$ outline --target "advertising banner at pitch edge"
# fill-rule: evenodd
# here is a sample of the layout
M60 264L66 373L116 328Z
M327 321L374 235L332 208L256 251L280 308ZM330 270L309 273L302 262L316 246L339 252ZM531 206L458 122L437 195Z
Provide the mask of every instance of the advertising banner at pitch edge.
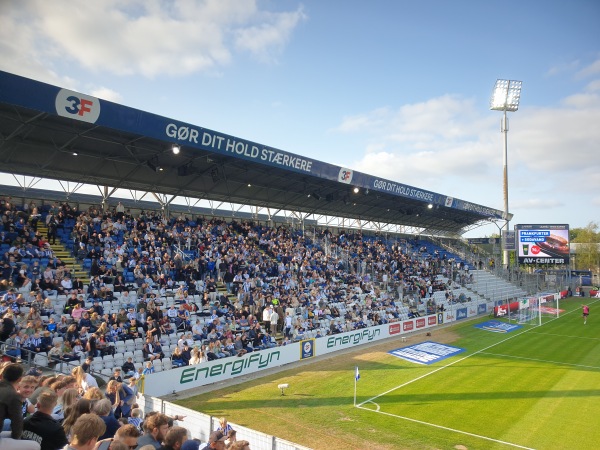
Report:
M569 225L565 224L521 224L516 226L516 240L519 264L568 264L570 251L569 240Z

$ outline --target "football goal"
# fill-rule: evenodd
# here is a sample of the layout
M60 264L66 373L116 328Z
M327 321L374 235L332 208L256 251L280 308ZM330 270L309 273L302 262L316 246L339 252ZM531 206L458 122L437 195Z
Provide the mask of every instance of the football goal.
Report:
M519 299L519 307L517 317L518 324L539 326L551 319L559 317L560 313L559 305L560 295L559 293L553 294L542 294L537 296L523 297Z

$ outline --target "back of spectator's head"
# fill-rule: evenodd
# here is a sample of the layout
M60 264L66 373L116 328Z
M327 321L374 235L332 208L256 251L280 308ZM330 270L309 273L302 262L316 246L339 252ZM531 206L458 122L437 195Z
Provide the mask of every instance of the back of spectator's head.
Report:
M103 420L95 414L88 414L90 413L81 415L70 429L71 439L71 445L83 445L88 444L91 440L96 440L106 432L106 426Z
M187 440L187 429L183 427L175 426L170 428L165 437L164 442L164 446L174 448L176 449L180 448L183 443Z
M111 412L112 408L111 402L108 398L104 398L99 400L93 405L92 412L100 416L106 416Z
M51 413L58 401L58 395L53 390L47 390L42 392L38 395L37 402L37 409L47 413Z
M23 367L21 364L11 363L6 366L2 372L2 378L7 382L12 384L18 382L23 376L24 370L23 372Z
M142 416L142 410L139 408L133 408L131 411L131 416L135 418L138 418Z
M249 441L243 440L239 441L236 441L231 444L228 448L228 450L250 450L250 445Z

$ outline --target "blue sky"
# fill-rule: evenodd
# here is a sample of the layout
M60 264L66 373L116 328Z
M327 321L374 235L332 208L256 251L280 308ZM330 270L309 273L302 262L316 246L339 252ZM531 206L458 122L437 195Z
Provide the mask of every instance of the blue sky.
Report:
M433 1L214 0L210 1L108 0L85 2L35 0L0 3L0 69L90 94L281 149L503 210L501 113L489 110L489 97L497 77L524 81L520 110L509 115L509 200L513 223L568 223L577 228L600 219L600 2L592 0L560 1ZM486 236L498 230L493 226L469 232L468 236ZM1 176L0 183L13 183L12 177Z

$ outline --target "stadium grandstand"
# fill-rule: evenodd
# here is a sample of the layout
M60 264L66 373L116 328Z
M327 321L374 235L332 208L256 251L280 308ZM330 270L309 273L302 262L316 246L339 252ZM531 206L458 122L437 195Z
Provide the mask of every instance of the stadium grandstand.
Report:
M88 371L107 381L119 367L128 378L144 374L148 382L159 373L265 351L269 349L423 317L456 320L453 311L460 309L467 315L488 313L491 306L526 295L523 289L493 275L488 269L494 262L456 251L462 234L485 223L503 220L502 211L307 158L270 147L31 80L0 71L0 165L5 173L98 186L100 196L35 189L32 185L0 186L2 272L0 282L0 312L15 325L11 330L3 329L4 356L69 374L92 356ZM115 192L146 192L155 202L139 197L119 198ZM195 206L201 200L210 202L208 207Z

